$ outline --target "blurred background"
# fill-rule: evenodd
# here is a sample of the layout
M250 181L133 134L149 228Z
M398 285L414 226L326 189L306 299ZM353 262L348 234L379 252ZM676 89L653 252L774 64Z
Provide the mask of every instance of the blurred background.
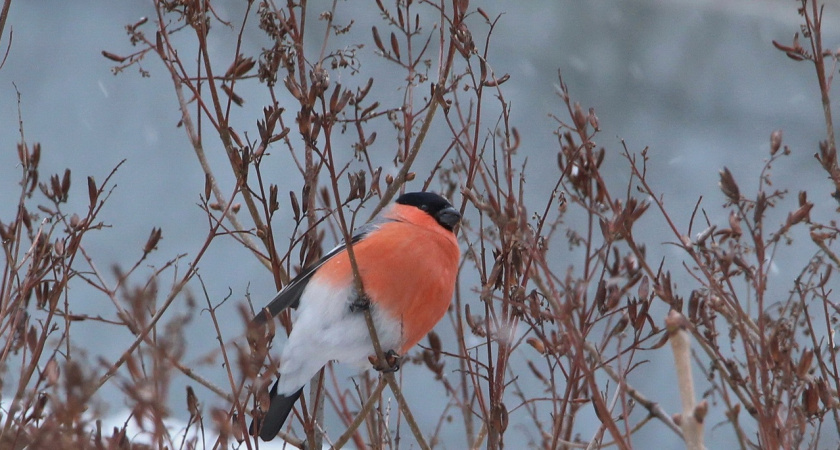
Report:
M813 156L826 132L813 65L794 62L772 46L772 39L789 45L800 24L796 1L712 1L598 0L594 1L481 2L489 16L503 15L492 37L489 58L497 75L511 74L503 89L512 106L512 122L522 137L520 154L528 157L529 189L536 200L549 193L557 176L555 122L549 115L565 116L563 104L555 94L560 69L574 99L596 110L602 131L595 140L608 151L607 165L615 178L613 187L625 186L629 177L620 141L634 153L649 147L651 180L679 226L686 228L693 207L701 195L713 222L726 223L718 171L728 166L738 180L755 181L741 190L754 193L762 159L768 157L770 132L781 128L792 155L774 167L774 177L793 193L808 189L816 217L833 217L837 204L830 196L833 188ZM121 160L127 160L111 180L116 185L101 217L110 226L86 244L102 272L137 261L153 226L163 228L162 249L148 258L146 274L179 254L194 255L206 238L206 216L197 205L204 188L204 176L183 130L177 127L180 117L169 74L152 57L141 63L151 76L143 78L134 67L116 76L110 72L115 63L101 56L103 49L121 55L133 52L123 27L153 13L149 2L88 0L84 1L13 1L2 46L4 50L13 32L11 50L0 76L0 219L14 215L20 167L14 145L20 141L19 113L26 141L42 143L42 178L70 167L74 179L68 211L87 207L85 176L102 181ZM218 239L201 261L200 272L215 303L231 294L238 301L248 293L257 306L274 295L273 277L250 254L232 240ZM680 410L667 346L660 351L665 371L652 361L635 385L671 412ZM73 341L90 355L112 361L134 339L123 330L103 337L101 332L86 334L81 326ZM215 335L206 312L183 328L194 361L217 350ZM234 125L253 131L267 101L257 83L242 83L238 93L247 99ZM680 448L680 441L659 424L645 427L633 442L639 447ZM371 56L370 27L378 19L353 16L356 29L370 44L360 51L364 74L388 67ZM840 47L840 4L828 3L822 32L830 49ZM299 182L284 182L284 176L296 171L282 151L268 162L281 193L299 189ZM78 312L111 311L109 300L77 283ZM222 147L213 140L206 150L227 193L233 184ZM791 276L810 257L808 253L776 262L781 285L790 286ZM726 448L732 430L712 422L706 430L708 448ZM217 14L239 23L244 1L217 2ZM124 403L119 392L109 386L101 395L118 421ZM232 306L224 337L230 340L243 331ZM246 54L268 44L260 32L245 36ZM651 236L664 235L662 220L648 218L643 222ZM233 42L211 41L212 52L230 56ZM649 254L680 258L664 241L658 248L648 248ZM181 405L186 378L173 383L174 405ZM224 371L205 366L204 374L224 387ZM340 14L352 15L350 2L339 2L337 23L347 22ZM413 383L423 383L427 374L417 371L403 375ZM449 134L432 135L427 145L445 145ZM353 76L347 71L330 74L336 82ZM172 415L183 420L188 412L173 405ZM516 429L508 432L508 444L514 447ZM421 424L435 424L436 417L421 417ZM198 285L190 288L202 303ZM209 392L204 395L208 404L216 401Z

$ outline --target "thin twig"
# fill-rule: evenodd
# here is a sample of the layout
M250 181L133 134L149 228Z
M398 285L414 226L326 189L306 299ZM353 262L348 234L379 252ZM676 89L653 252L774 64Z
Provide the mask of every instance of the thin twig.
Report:
M375 390L370 393L368 398L359 413L354 418L342 435L333 443L332 448L338 449L343 447L352 437L365 418L369 415L377 401L386 384L385 380L380 379Z

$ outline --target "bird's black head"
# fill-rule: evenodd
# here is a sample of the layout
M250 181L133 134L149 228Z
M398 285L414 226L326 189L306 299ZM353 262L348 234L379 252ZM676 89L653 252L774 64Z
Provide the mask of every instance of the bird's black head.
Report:
M443 227L451 231L460 222L461 216L459 212L442 196L429 192L414 192L401 195L395 202L399 204L417 207L432 216Z

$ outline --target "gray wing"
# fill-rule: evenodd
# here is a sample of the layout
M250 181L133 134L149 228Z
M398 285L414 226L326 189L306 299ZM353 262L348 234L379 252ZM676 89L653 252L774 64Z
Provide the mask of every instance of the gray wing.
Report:
M343 243L328 253L315 263L308 267L296 277L283 289L261 310L260 310L252 321L252 325L264 325L269 317L273 318L288 307L295 309L299 306L300 297L317 269L334 256L345 250L347 244ZM352 237L351 242L355 243L359 241L376 228L377 224L371 223L363 226L358 229L357 234Z

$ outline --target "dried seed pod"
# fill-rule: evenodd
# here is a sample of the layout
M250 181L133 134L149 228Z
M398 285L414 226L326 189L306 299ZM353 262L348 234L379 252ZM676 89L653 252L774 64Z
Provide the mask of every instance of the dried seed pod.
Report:
M385 50L378 32L377 28L373 25L372 30L372 31L374 42L378 49L383 53L385 53Z
M362 101L370 91L372 87L373 83L373 78L369 78L368 82L366 84L363 88L358 91L355 97L355 102L357 103Z
M390 38L391 49L396 57L397 60L400 60L400 53L398 41L396 35L392 31Z
M156 31L156 39L155 48L159 55L164 55L164 51L163 40L162 35L160 31Z
M374 102L373 104L363 110L360 117L365 118L368 114L374 110L379 107L380 103L378 102Z
M299 202L294 191L289 191L291 207L293 212L294 218L296 222L300 220L301 215L301 211Z
M504 83L509 80L510 76L509 74L504 74L502 77L491 80L484 82L484 85L490 87L496 87Z
M720 171L720 180L719 184L724 195L733 203L737 203L740 199L740 190L732 174L729 169L725 167L724 169Z
M223 83L221 86L223 92L238 106L243 106L244 102L244 99L233 91L228 85Z
M819 401L820 401L818 388L814 384L813 382L808 382L801 396L802 407L806 415L810 417L816 416L820 410Z
M287 89L292 96L299 101L302 101L304 98L301 90L299 86L293 78L289 76L284 78L284 83Z
M103 50L101 53L106 58L116 62L121 63L128 59L127 57L120 56Z
M650 289L649 283L649 279L647 275L644 275L640 283L638 290L638 294L641 299L649 299Z
M69 192L71 181L71 173L70 169L66 169L63 176L61 183L60 194L62 201L66 202L69 196Z
M377 134L375 131L371 133L371 134L364 142L364 146L367 147L371 146L374 142L377 136Z
M277 184L271 184L269 190L269 211L272 213L278 210L279 208L278 194L279 190Z
M205 173L205 181L204 190L205 200L209 200L212 192L212 178L210 174L211 173Z

